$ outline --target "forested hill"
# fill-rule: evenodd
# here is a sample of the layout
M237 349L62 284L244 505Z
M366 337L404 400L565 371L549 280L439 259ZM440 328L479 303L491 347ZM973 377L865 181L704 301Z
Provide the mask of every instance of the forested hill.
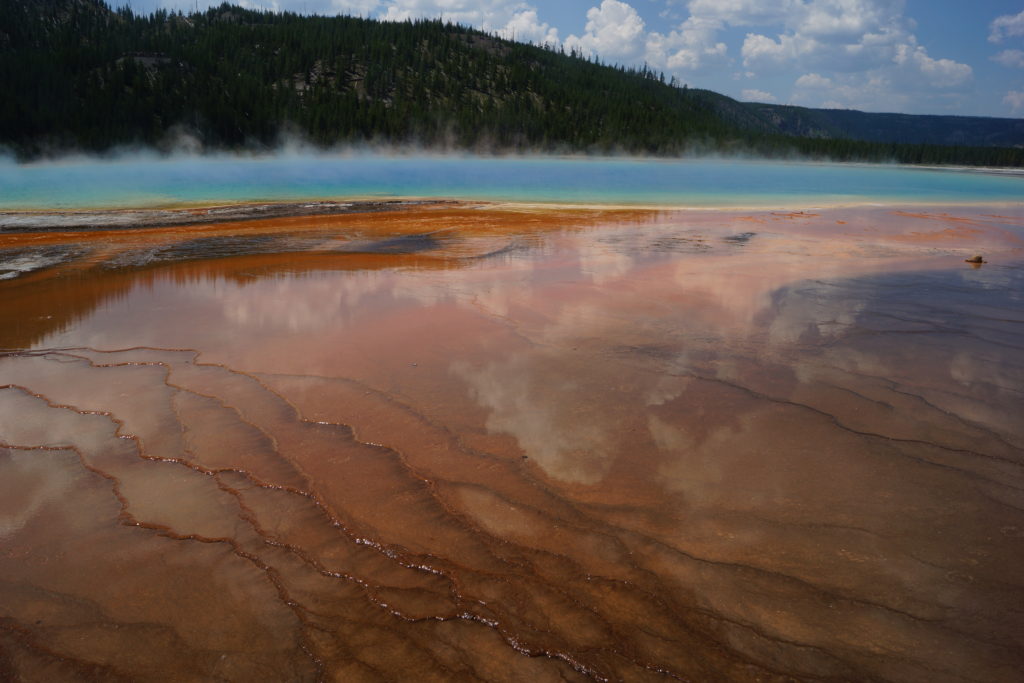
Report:
M817 109L786 105L746 103L745 107L780 133L804 137L845 138L874 142L900 142L917 144L1024 147L1024 119L939 115L914 115L891 113L870 113L853 110L831 109Z
M502 40L474 30L437 21L392 23L349 17L322 17L252 11L227 5L190 15L162 12L140 17L125 9L113 11L98 0L0 0L0 143L26 159L59 150L104 151L122 145L146 145L164 149L191 139L207 149L270 148L292 133L322 146L365 143L412 144L471 150L620 152L663 155L691 153L750 153L771 156L804 155L833 159L1024 166L1024 149L1011 147L948 146L840 139L781 126L757 108L708 91L678 87L650 69L621 69L554 50Z

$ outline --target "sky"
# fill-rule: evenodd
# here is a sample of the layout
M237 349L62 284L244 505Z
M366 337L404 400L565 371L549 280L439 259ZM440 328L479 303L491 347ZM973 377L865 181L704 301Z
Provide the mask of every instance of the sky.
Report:
M521 41L551 44L597 56L606 63L649 66L693 87L710 89L741 100L882 112L1024 117L1024 0L235 0L235 5L322 15L349 14L392 20L420 17L440 17ZM221 3L210 0L113 0L112 6L128 5L138 14L160 8L188 11Z

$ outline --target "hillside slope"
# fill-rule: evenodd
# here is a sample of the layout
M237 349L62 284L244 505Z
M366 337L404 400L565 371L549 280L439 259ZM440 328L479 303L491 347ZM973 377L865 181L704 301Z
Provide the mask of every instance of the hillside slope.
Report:
M871 113L854 110L818 109L784 105L745 103L747 108L781 134L804 137L843 138L873 142L895 142L918 144L1009 147L1024 147L1024 119L1013 119L986 117L926 115L914 115L891 113Z
M25 159L67 149L101 152L122 145L145 145L167 150L185 140L207 149L267 148L293 133L318 145L382 143L479 150L658 154L749 153L773 156L805 155L843 160L893 160L916 163L1024 164L1024 150L944 147L830 139L779 126L757 108L709 91L675 87L648 69L622 69L554 50L502 40L472 29L435 21L392 23L349 17L322 17L252 11L228 5L188 15L163 12L138 17L126 9L114 11L98 0L0 0L0 143Z

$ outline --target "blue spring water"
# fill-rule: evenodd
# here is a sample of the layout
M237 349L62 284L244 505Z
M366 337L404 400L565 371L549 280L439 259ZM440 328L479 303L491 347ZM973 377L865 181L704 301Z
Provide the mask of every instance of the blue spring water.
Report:
M234 157L126 158L118 160L81 159L20 165L12 161L0 161L0 210L147 207L197 203L329 199L428 197L479 200L613 204L647 204L702 207L753 206L789 207L863 203L985 203L1018 202L1024 200L1024 176L951 169L930 169L894 166L723 160L673 160L446 156L302 155L297 154L247 158Z

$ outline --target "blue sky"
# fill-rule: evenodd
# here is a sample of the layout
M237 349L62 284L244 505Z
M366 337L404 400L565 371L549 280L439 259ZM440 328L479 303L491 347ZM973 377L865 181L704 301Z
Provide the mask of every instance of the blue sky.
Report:
M738 99L874 111L1024 117L1024 0L595 0L236 0L236 5L322 14L353 14L389 19L440 16L523 41L553 43L598 55L607 63L647 64L690 85L718 91ZM187 10L221 3L207 0L113 0L112 5L129 4L135 12L148 12L159 7Z

